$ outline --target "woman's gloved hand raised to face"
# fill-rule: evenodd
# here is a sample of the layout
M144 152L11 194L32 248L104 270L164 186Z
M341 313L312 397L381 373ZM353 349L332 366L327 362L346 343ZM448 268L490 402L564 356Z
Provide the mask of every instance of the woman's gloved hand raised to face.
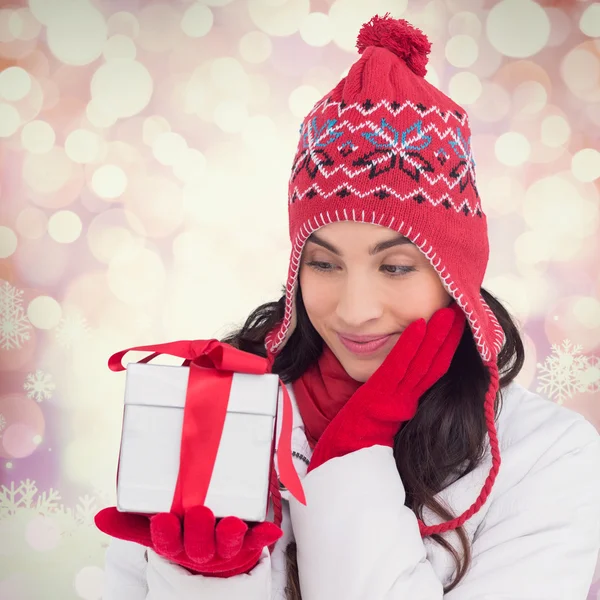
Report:
M227 517L217 520L211 510L205 506L191 507L181 520L175 513L162 513L150 516L120 512L114 507L103 509L95 517L96 526L106 534L123 540L135 542L151 549L161 556L199 574L216 577L228 577L249 572L258 562L264 548L272 545L284 534L278 526L270 522L265 522L250 526L237 517Z
M394 438L402 423L411 419L416 413L420 397L440 379L448 370L463 333L465 325L465 315L457 304L453 303L450 307L438 309L427 323L424 318L413 322L401 334L397 342L376 372L356 391L327 427L315 447L308 471L312 470L333 458L343 456L360 449L378 445L393 447Z

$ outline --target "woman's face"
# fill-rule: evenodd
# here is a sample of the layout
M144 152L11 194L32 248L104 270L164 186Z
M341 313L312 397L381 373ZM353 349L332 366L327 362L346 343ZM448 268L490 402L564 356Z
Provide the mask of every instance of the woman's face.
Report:
M300 274L300 284L305 308L312 324L352 378L363 383L377 370L398 339L403 330L412 322L420 318L429 319L435 311L449 304L451 300L435 270L416 246L393 230L377 225L349 221L330 224L318 230L308 240L303 253ZM367 336L373 341L364 341Z

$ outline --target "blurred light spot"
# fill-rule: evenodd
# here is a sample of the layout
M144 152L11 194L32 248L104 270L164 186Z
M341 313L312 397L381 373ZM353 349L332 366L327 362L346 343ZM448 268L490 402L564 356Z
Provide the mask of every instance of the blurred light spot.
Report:
M47 229L47 218L44 211L35 207L26 207L18 214L16 221L16 228L20 235L29 239L38 239L44 235Z
M228 95L233 99L238 100L247 95L249 85L248 76L243 66L237 59L230 57L222 57L212 61L210 65L210 78L216 89L221 91Z
M550 21L550 33L547 44L547 48L556 48L562 45L568 38L571 34L572 28L571 16L567 14L559 8L550 7L545 9L545 11Z
M255 107L259 107L263 106L269 102L271 95L271 88L268 78L260 74L254 74L249 77L249 91L248 100L249 106Z
M462 11L453 15L450 20L448 26L448 30L451 35L465 34L473 37L477 37L481 34L482 26L480 19L475 13L467 11Z
M53 298L49 296L38 296L29 303L27 309L27 317L34 327L45 330L52 329L58 325L62 316L62 309L59 303Z
M480 193L481 197L485 198L489 211L503 216L518 211L520 208L523 200L524 190L518 178L506 176L495 176L497 177L483 178L479 183Z
M317 65L308 69L303 73L301 82L304 84L310 85L323 92L323 94L327 91L331 90L338 82L334 73L331 68L325 65Z
M262 31L252 31L247 33L240 39L239 46L240 54L244 60L250 63L261 63L268 59L272 51L272 45L271 38Z
M15 66L11 66L0 72L0 97L10 101L18 101L25 97L31 89L32 84L30 75L25 69Z
M128 218L131 227L135 232L148 237L163 237L171 234L181 225L183 218L183 200L181 187L170 178L161 177L145 174L130 182L126 203L127 210L125 214L135 218Z
M571 129L567 120L559 115L552 115L547 117L542 121L541 128L541 140L546 146L553 147L560 147L566 145L571 135Z
M108 128L115 124L117 118L115 115L107 113L100 101L91 100L87 105L86 110L86 116L90 123L96 127L101 128Z
M48 26L52 20L59 20L67 16L74 0L28 0L29 8L35 18L44 25ZM88 4L84 0L83 4Z
M142 4L142 7L136 10L140 25L140 30L136 41L140 47L149 52L157 54L169 51L176 45L180 37L181 31L180 25L181 19L181 14L178 7L175 3L157 2Z
M13 467L13 463L11 462L7 462L6 465L5 465L7 469L12 469Z
M103 569L97 566L90 565L84 567L77 572L74 579L73 585L78 597L84 600L99 600L103 596L105 576Z
M584 111L585 118L589 119L592 125L600 127L600 102L596 103L592 102L585 106Z
M529 158L531 151L531 147L527 138L519 132L508 132L499 136L495 144L495 154L499 161L508 166L517 166L522 164Z
M48 234L33 243L22 244L18 251L14 256L14 267L18 272L23 274L30 287L36 289L54 289L59 290L64 278L67 274L67 267L72 268L75 259L72 254L73 250L69 246L55 243Z
M6 226L0 226L0 259L6 258L12 255L15 251L17 247L17 237L13 230Z
M531 307L526 283L523 279L512 274L500 275L486 279L486 287L495 296L500 299L519 320L525 320L529 315Z
M541 231L553 241L555 249L553 258L567 260L575 250L569 247L569 243L573 244L578 239L584 239L594 234L598 225L598 206L594 203L582 198L575 186L564 177L554 175L539 179L530 185L526 192L522 216L531 229Z
M585 315L591 308L587 297L578 295L565 296L571 291L567 288L561 295L553 298L554 302L549 307L545 315L545 332L549 342L563 345L566 339L571 340L581 347L583 353L594 351L598 347L600 340L600 332L597 327L591 327L596 320L594 315ZM559 366L566 369L572 366L573 358L569 353L565 353L560 358ZM585 378L587 373L583 371L581 378ZM581 305L583 299L583 316ZM580 309L576 309L579 304Z
M42 442L42 437L39 435L35 435L32 440L35 445L40 445Z
M542 84L536 81L527 81L518 85L513 92L513 111L528 115L535 114L540 111L546 106L548 97L546 89Z
M10 137L17 131L20 125L20 117L19 113L15 107L9 104L0 101L0 137Z
M214 121L216 125L226 132L231 133L239 133L242 129L248 117L248 113L246 105L241 102L233 100L225 100L217 105L214 111Z
M331 42L332 36L328 15L320 12L312 12L301 22L299 31L302 38L308 45L319 47L325 46Z
M600 101L600 91L599 87L600 79L600 63L597 55L583 48L579 47L572 50L566 55L561 64L561 75L571 92L581 99Z
M143 140L146 145L152 146L158 136L163 133L169 132L171 129L168 121L164 117L155 115L144 119L142 137L143 135Z
M126 254L140 247L141 241L130 230L128 221L136 218L130 213L119 208L105 211L97 215L89 224L86 237L88 245L94 257L99 261L108 265L114 257L120 254Z
M600 327L600 302L598 299L591 297L578 297L573 304L573 314L581 324L590 329L594 329Z
M66 154L63 148L56 146L48 152L42 155L34 154L29 154L25 156L23 166L23 178L29 187L38 192L45 194L49 194L59 191L70 179L73 173L73 164Z
M10 24L11 18L13 14L13 9L7 8L0 8L0 43L12 42L15 38L14 34L11 31Z
M190 78L184 88L183 94L184 96L184 111L188 114L193 114L202 115L203 111L206 107L208 98L211 94L211 86L207 80L208 78L203 69L199 68L192 73Z
M59 243L67 244L73 242L78 239L81 234L82 228L82 224L81 220L77 214L68 210L62 210L53 214L48 221L48 230L50 237Z
M116 297L127 304L136 306L154 301L164 288L166 273L160 256L146 248L139 248L132 251L117 255L110 262L107 276L109 287Z
M424 78L428 82L435 87L439 88L440 83L439 76L436 69L433 65L427 64L427 73Z
M106 199L112 199L117 198L123 194L127 186L127 177L123 169L115 165L107 164L99 167L94 173L91 180L91 186L94 192L100 197Z
M591 148L586 148L576 153L572 159L571 168L575 177L581 181L586 182L592 182L600 177L600 153L598 150Z
M146 67L137 61L124 59L114 59L100 66L94 74L91 81L91 92L94 104L102 107L102 111L116 118L126 118L137 114L148 105L153 91L153 81Z
M42 514L38 511L25 525L25 539L30 548L35 552L50 552L60 545L63 531L57 520L50 515Z
M130 37L121 34L117 34L110 37L106 42L103 49L103 53L104 57L107 61L117 59L124 59L131 60L135 59L137 52L135 44Z
M310 4L309 0L284 0L277 2L268 2L264 0L248 0L248 8L251 19L255 26L272 36L288 36L297 32L302 21L310 13Z
M200 151L194 148L190 148L181 154L178 154L179 158L173 166L173 171L176 177L186 184L198 178L202 177L206 169L206 158Z
M48 24L46 34L46 41L53 54L63 63L77 66L86 65L97 59L101 54L107 38L107 26L102 14L86 2L72 2L68 10L57 18L53 13Z
M482 92L482 85L479 77L471 72L466 71L455 74L450 80L448 86L450 97L459 104L464 105L468 105L476 102Z
M581 16L579 23L579 27L584 34L590 37L600 37L600 3L595 2L588 6Z
M9 29L16 39L23 40L25 41L35 39L39 34L41 30L41 24L33 15L28 7L22 7L12 12L9 21Z
M53 129L46 121L36 120L28 123L24 126L21 132L21 140L23 147L28 151L37 154L43 154L51 150L54 146L56 137Z
M211 29L214 21L212 11L206 6L199 3L196 3L189 6L185 12L181 21L181 28L185 34L193 38L197 38L205 36Z
M540 231L526 231L517 238L515 242L515 254L518 260L529 265L534 265L551 259L553 252L553 240L546 234Z
M466 35L456 35L448 40L445 49L445 54L449 63L458 68L466 68L472 66L477 59L479 50L477 42L470 36Z
M137 18L132 13L125 11L120 11L114 13L108 17L107 22L108 31L110 35L121 34L133 38L137 37L139 30L139 24Z
M293 90L290 95L288 103L291 111L294 116L299 118L303 118L308 114L315 104L322 96L318 90L312 86L302 85Z
M360 0L335 0L331 2L329 11L330 25L334 41L340 48L356 54L356 39L361 26L372 18L376 7L379 14L390 12L391 16L395 18L401 17L407 8L408 0L380 0L376 3ZM440 7L436 4L434 11L441 14ZM423 14L414 12L414 16Z
M162 164L171 166L180 160L183 155L187 152L188 148L186 140L178 133L167 131L168 132L158 134L155 138L152 144L152 149L155 159Z
M543 8L531 0L503 0L494 5L488 14L486 25L486 33L491 44L500 52L508 57L522 58L535 55L547 44L550 33L550 22Z
M96 161L99 157L102 140L98 134L86 129L75 129L69 133L65 141L65 151L69 158L74 162L82 164L87 164Z
M249 118L242 133L242 137L245 145L250 149L259 153L268 153L276 146L277 142L278 132L277 127L273 120L269 117L264 115L256 115Z

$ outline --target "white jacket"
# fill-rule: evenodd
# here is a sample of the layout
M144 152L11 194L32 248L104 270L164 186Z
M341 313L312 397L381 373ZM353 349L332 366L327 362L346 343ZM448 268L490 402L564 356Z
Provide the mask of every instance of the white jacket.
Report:
M600 437L594 427L579 414L548 401L513 383L503 391L503 406L497 424L502 462L492 493L480 511L464 524L472 546L472 567L457 588L444 595L443 586L452 580L454 563L449 553L433 540L421 538L414 513L404 505L405 493L390 447L374 446L328 462L306 475L306 463L298 456L311 457L299 415L295 407L293 445L307 500L306 508L284 492L284 536L277 544L272 557L265 551L260 562L249 574L223 579L194 575L136 544L113 539L107 552L104 600L284 600L286 580L284 551L295 536L303 600L585 600L591 584L600 545ZM445 501L458 516L474 502L490 469L489 449L479 467L439 493L437 499ZM428 525L441 520L427 510L423 518ZM444 537L460 550L457 535L452 531Z

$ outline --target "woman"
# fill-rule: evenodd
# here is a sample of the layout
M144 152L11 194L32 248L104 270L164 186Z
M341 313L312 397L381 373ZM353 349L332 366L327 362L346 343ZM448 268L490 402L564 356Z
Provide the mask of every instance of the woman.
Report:
M224 341L244 350L268 357L294 398L293 452L307 498L305 506L282 489L281 523L246 524L233 517L216 521L207 507L192 507L180 521L173 513L133 519L108 508L97 516L98 527L116 537L108 550L105 599L179 599L318 600L493 599L585 599L591 582L600 544L600 443L597 431L581 416L528 392L513 381L523 364L523 345L508 312L481 286L488 259L487 228L476 187L466 112L423 79L430 44L419 30L387 16L373 18L360 32L357 45L362 56L304 120L288 188L292 254L284 298L256 309L242 329Z

